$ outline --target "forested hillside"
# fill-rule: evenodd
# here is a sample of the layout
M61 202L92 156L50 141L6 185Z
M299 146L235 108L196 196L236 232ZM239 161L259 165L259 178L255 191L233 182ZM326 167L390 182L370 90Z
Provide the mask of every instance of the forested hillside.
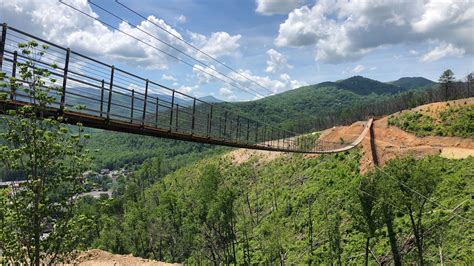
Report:
M323 129L360 120L364 120L370 115L382 115L413 107L425 103L443 99L442 90L435 83L423 78L402 78L389 84L358 76L335 82L325 82L296 89L255 101L230 103L219 103L216 99L214 104L223 105L229 109L249 117L281 126L289 130L297 132L305 132ZM88 130L92 137L86 146L93 152L95 168L119 168L127 165L140 164L147 158L155 156L161 156L170 160L170 165L177 165L169 169L174 169L185 162L214 152L215 147L207 145L184 142L97 130ZM469 93L465 90L463 82L450 88L452 98L464 97ZM8 172L2 179L8 179L14 176Z
M365 119L369 116L375 116L385 115L431 102L467 97L474 95L474 91L468 89L466 83L462 82L450 84L446 95L445 88L426 79L418 78L402 78L396 82L397 85L380 82L359 76L335 82L325 82L296 89L254 101L237 103L224 103L227 108L244 114L249 117L279 125L286 129L300 133L328 128L337 125L346 124Z
M401 78L393 85L358 76L335 82L326 82L296 89L255 101L236 103L215 103L225 105L225 107L252 118L271 123L278 124L285 128L299 132L305 132L324 129L337 125L349 123L359 120L364 120L370 115L378 115L391 113L442 98L437 87L429 87L435 83L423 78ZM94 151L95 162L96 168L115 168L122 167L128 164L140 164L147 158L155 156L162 156L172 164L181 165L185 158L193 159L211 154L220 150L214 146L177 141L96 130L91 130L92 137L87 147ZM453 96L462 97L466 94L463 88L452 87Z
M117 169L125 166L138 165L142 163L148 158L159 156L166 161L167 172L178 168L205 156L220 153L230 149L224 147L167 139L138 135L100 130L91 130L91 135L93 136L87 144L87 148L91 149L94 160L95 169L109 168L107 169Z
M403 77L395 81L389 82L391 84L399 87L405 89L412 89L424 87L427 87L435 85L436 83L430 80L423 77Z
M408 240L413 237L408 206L412 206L413 215L421 211L424 215L421 220L424 232L424 257L427 264L438 263L440 249L447 264L472 263L473 252L467 236L474 234L473 227L457 215L473 218L472 205L469 200L474 184L470 171L474 166L474 158L457 161L433 157L417 160L411 158L394 160L381 171L375 171L364 177L359 174L359 150L348 153L308 158L302 155L287 155L265 164L256 157L240 165L233 164L229 158L211 157L163 177L154 176L156 183L145 188L141 184L150 181L150 173L157 172L158 165L144 164L132 178L122 181L123 189L117 192L112 199L93 200L85 199L78 211L94 221L94 228L88 236L87 246L100 248L116 253L132 253L137 256L175 262L200 263L221 262L243 264L279 263L298 264L308 263L323 264L363 264L366 242L374 255L370 255L370 261L389 260L391 236L396 238L404 263L417 262L417 254L414 242ZM402 180L440 205L435 205L404 189L395 180ZM392 222L396 236L387 235L386 219ZM391 216L383 216L383 211L389 211ZM452 211L460 203L459 209ZM406 179L409 172L411 177Z
M3 117L7 130L3 135L8 145L2 146L2 159L8 170L26 177L27 183L0 189L0 221L6 230L0 232L0 247L7 261L26 261L27 253L35 263L54 259L21 247L34 245L36 250L53 250L64 255L76 250L99 248L115 253L127 254L164 261L194 264L346 264L378 263L433 264L441 261L452 264L472 264L473 253L468 235L473 234L471 192L474 188L471 170L474 166L473 156L458 160L449 160L437 156L397 157L387 162L383 169L377 167L362 175L360 170L361 148L333 155L310 156L298 154L283 154L267 158L263 155L237 161L226 149L169 140L94 130L83 130L80 124L74 127L62 127L61 117L41 119L41 107L51 103L53 99L43 95L44 105L20 108ZM258 118L263 115L286 127L305 131L345 123L444 98L451 99L469 95L469 88L460 83L456 86L424 88L399 93L394 85L376 84L359 76L348 80L309 86L253 102L225 104L229 108L236 108ZM472 109L459 108L440 112L441 121L434 132L447 131L451 136L470 137ZM111 198L107 193L95 198L84 193L90 181L86 169L108 167L113 169L128 165L128 170L113 178ZM404 114L392 118L392 124L416 133L418 120ZM366 94L362 81L373 85L379 93ZM18 149L26 139L33 144ZM33 224L27 221L33 212ZM36 163L37 154L42 163ZM9 200L13 196L21 201Z
M397 265L474 265L474 49L474 5L468 1L374 1L314 0L186 1L0 0L1 30L0 47L0 265L148 265Z

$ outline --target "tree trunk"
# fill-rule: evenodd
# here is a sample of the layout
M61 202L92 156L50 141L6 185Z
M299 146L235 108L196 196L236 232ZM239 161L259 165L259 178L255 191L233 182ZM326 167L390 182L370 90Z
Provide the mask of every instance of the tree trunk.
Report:
M387 229L392 254L395 266L400 266L402 265L401 261L401 257L399 251L395 233L394 230L392 222L392 218L389 212L385 207L384 209L384 217Z
M369 254L369 249L370 237L367 237L366 241L365 252L365 265L368 266Z
M36 198L35 206L34 225L34 265L39 266L40 264L40 227L39 208L39 200L37 196Z
M410 212L409 213L410 220L412 224L414 236L415 236L415 240L417 248L419 260L419 265L422 266L424 265L423 255L423 251L421 235L420 236L419 228L416 226L411 208L409 208Z
M441 266L444 266L444 262L443 257L442 248L440 244L438 247L439 249L440 263Z

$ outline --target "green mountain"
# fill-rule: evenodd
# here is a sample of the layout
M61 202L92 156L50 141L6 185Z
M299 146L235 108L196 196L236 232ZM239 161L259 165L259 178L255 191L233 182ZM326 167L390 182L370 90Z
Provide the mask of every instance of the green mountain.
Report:
M423 87L427 87L435 85L437 83L423 77L404 77L394 81L388 83L399 87L405 89L414 89Z
M413 90L359 76L355 76L347 79L334 82L324 82L295 89L254 101L231 103L223 103L227 108L241 113L246 116L270 123L277 124L286 129L298 132L304 132L310 130L317 130L362 119L371 114L386 114L415 106L423 103L426 98L423 92L414 92L421 87L412 86Z
M407 89L399 87L395 85L385 83L367 78L360 76L355 76L350 78L336 82L337 85L342 89L348 90L360 95L368 95L373 93L378 94L393 94L401 92Z
M386 102L394 103L401 102L414 106L419 104L414 94L406 95L413 104L399 94L384 93L395 91L395 86L358 76L336 82L325 82L296 89L254 101L229 103L215 103L248 117L278 125L289 130L302 132L327 128L337 124L364 119L367 111L377 105L387 107ZM92 130L92 137L88 147L92 150L99 150L94 153L96 159L95 163L97 168L116 168L129 164L141 164L146 158L161 156L170 162L172 169L178 168L186 158L192 161L207 154L219 152L225 149L209 145L163 139L130 134L97 130ZM377 92L385 92L381 94L372 93L366 94L360 94L356 92L366 92L371 85L375 86ZM410 89L404 93L411 93Z

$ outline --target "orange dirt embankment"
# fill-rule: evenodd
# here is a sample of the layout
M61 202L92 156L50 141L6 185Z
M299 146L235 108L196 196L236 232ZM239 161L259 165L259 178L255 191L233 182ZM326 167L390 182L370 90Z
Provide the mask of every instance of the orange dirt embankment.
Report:
M470 156L474 156L474 139L470 138L429 136L425 137L418 137L415 135L404 131L394 126L388 126L388 116L375 121L373 125L376 153L381 167L389 160L397 156L401 156L410 154L419 157L430 155L439 155L446 158L453 159L461 159ZM416 107L411 111L418 111L436 118L439 112L451 106L471 105L474 104L474 98L470 98L453 101L449 101L449 106L444 102L434 103ZM369 133L362 142L363 156L360 162L360 168L362 174L373 168L370 140Z
M455 159L461 159L470 156L474 156L474 139L470 138L448 137L429 136L425 137L418 137L415 135L404 131L394 126L388 126L388 116L378 120L375 120L373 125L376 153L381 167L389 160L397 156L401 156L411 154L418 157L430 155L439 155L446 158ZM320 139L333 142L340 142L342 138L345 143L349 143L356 139L362 132L367 122L355 122L348 126L343 126L327 129L321 132ZM232 159L233 163L240 164L256 157L258 164L264 164L287 154L282 152L273 152L242 149L238 149L226 155ZM444 102L433 103L413 108L412 111L419 111L432 117L437 118L439 112L449 107L474 104L474 98L470 98L453 101L449 101L449 106ZM361 173L365 173L374 167L371 150L370 135L368 132L361 144L363 155L360 161L360 169ZM304 156L310 157L319 156L318 154L308 154Z
M93 249L80 253L72 263L72 265L91 266L126 266L130 265L151 266L181 265L177 264L166 263L154 260L145 259L134 257L131 255L120 255L114 254L101 250L97 249Z

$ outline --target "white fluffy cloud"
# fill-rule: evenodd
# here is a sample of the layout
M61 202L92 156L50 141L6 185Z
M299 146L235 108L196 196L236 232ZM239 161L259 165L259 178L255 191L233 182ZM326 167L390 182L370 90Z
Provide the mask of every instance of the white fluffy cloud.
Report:
M207 84L212 82L228 80L229 79L219 73L214 65L210 65L210 67L205 67L201 65L194 65L193 67L193 71L196 75L196 77L198 80L199 84Z
M234 80L238 81L239 85L245 87L250 88L254 88L257 86L252 82L247 79L252 80L266 88L272 92L272 94L276 94L284 91L300 87L306 85L306 83L296 80L292 80L288 74L284 74L280 75L280 79L272 79L267 76L263 76L255 75L249 70L239 70L240 75L236 73L231 73L230 75ZM263 92L260 94L266 95L269 93L267 92ZM244 78L247 77L248 79Z
M234 93L230 88L226 87L223 87L219 89L219 95L224 99L227 101L232 101L237 99L236 95Z
M83 15L72 9L54 0L11 0L2 3L2 19L8 22L11 26L19 28L28 32L36 32L44 38L53 42L69 47L74 50L94 56L100 56L124 62L130 65L156 69L164 69L175 60L146 44L149 44L170 54L177 55L176 51L163 44L154 38L123 22L118 25L119 29L143 41L138 41L116 30L111 29L96 21ZM137 27L155 36L159 39L182 48L182 43L172 37L168 34L158 29L151 22L143 21ZM97 17L86 0L68 0L67 3L92 16ZM176 35L181 36L178 32L161 19L151 16L148 19Z
M231 55L235 54L238 50L240 46L239 41L242 37L240 34L236 35L231 35L226 32L215 32L211 34L211 36L207 37L201 34L190 32L189 34L194 45L201 49L204 52L214 57L219 57L227 55ZM198 56L202 58L206 58L201 54L199 52Z
M316 60L332 63L357 60L371 51L380 47L387 45L425 41L435 42L441 44L451 45L468 53L474 52L474 42L472 26L474 22L474 5L469 1L458 1L454 0L440 1L436 0L414 1L375 1L359 0L349 1L319 0L312 7L304 6L291 12L285 22L280 25L279 34L275 40L276 46L300 47L314 45L316 49ZM451 54L445 52L446 56Z
M301 0L256 0L257 8L256 7L256 12L264 15L281 14L286 14L296 8L302 5L303 1Z
M12 26L30 32L39 32L42 37L53 42L69 47L74 50L94 56L101 56L123 62L135 66L139 66L154 69L164 69L176 60L160 52L156 48L178 57L178 52L157 40L158 39L168 43L183 51L189 51L183 43L159 29L150 22L142 20L137 29L124 22L118 25L119 29L143 41L138 41L116 30L110 29L100 23L77 12L59 3L55 0L46 0L42 1L32 0L13 0L2 3L2 20L6 21ZM217 32L208 37L193 32L192 39L204 52L216 57L233 54L238 50L241 35L230 35L225 32ZM97 17L86 0L69 0L65 2L90 15ZM150 15L148 19L171 32L182 39L183 36L163 20ZM182 14L176 20L182 23L187 20ZM146 31L157 38L154 38L139 30Z
M289 65L287 62L287 58L282 54L273 49L271 49L266 52L269 58L266 62L267 64L265 71L269 73L274 73L279 72L288 68L292 68L294 66Z
M255 91L260 91L263 96L269 95L269 91L264 91L255 84L254 81L266 88L274 94L307 85L305 82L294 80L286 73L280 75L278 79L272 79L267 76L254 75L250 70L243 70L241 69L228 74L228 78L218 73L217 72L215 67L211 65L211 67L205 67L198 65L194 65L193 71L200 84L206 84L215 82L219 82L223 80L227 81L229 85L219 90L220 95L229 100L234 100L230 96L231 91L233 96L238 89L236 87L242 88L239 91L247 91L247 94L255 94ZM199 70L203 70L215 76L214 77L207 74Z
M465 50L454 46L451 44L442 44L425 54L420 58L420 61L425 62L431 62L447 56L462 56L465 52Z
M181 85L183 86L180 86L177 90L185 94L188 94L189 95L193 90L198 88L198 86L197 85L192 87L188 86Z

